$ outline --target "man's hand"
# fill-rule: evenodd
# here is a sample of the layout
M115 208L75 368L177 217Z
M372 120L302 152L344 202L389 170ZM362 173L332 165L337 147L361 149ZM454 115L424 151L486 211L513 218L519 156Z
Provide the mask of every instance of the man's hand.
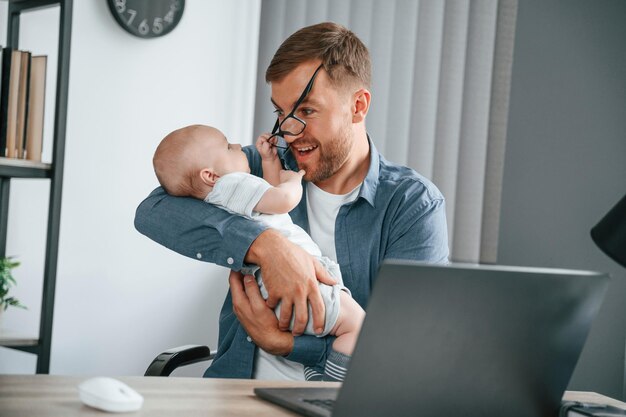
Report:
M275 308L280 300L282 302L279 323L279 330L288 330L292 315L295 308L295 319L292 331L293 335L299 335L303 333L308 319L308 308L307 301L311 306L314 328L317 334L323 332L325 317L325 307L318 288L318 281L332 286L337 283L313 256L297 245L291 242L277 231L269 229L262 233L252 244L245 259L249 263L253 263L260 266L264 284L269 294L267 305L271 308Z
M293 337L290 333L278 330L278 322L273 310L269 308L262 297L258 286L254 277L250 275L244 276L239 272L231 271L229 281L233 304L233 309L238 319L248 334L255 344L270 354L284 356L290 353L293 348Z

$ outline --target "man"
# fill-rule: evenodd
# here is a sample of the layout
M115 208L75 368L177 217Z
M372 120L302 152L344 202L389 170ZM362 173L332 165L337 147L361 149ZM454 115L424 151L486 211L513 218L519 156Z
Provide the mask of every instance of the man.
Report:
M279 152L286 169L305 169L304 195L298 207L290 213L294 222L310 233L325 255L339 263L345 284L359 304L365 308L380 263L387 258L411 259L438 263L447 262L448 252L444 199L436 187L411 169L390 163L379 154L367 134L365 120L370 104L371 65L368 50L352 32L335 23L323 23L304 28L291 35L278 49L266 73L266 81L271 84L271 99L278 117L273 133L283 136L289 148ZM275 379L280 378L303 379L303 365L313 366L324 361L329 339L300 335L307 321L307 301L311 305L315 329L323 327L323 304L319 295L317 280L329 284L335 283L314 258L279 233L196 200L170 197L159 187L138 207L135 223L138 230L159 243L184 255L231 268L230 289L221 311L218 354L204 376ZM262 299L255 281L238 273L244 264L255 264L260 266L269 295L267 302ZM245 148L252 174L261 176L261 158L253 145ZM280 300L283 304L279 321L272 310ZM286 332L293 312L295 319L293 333Z

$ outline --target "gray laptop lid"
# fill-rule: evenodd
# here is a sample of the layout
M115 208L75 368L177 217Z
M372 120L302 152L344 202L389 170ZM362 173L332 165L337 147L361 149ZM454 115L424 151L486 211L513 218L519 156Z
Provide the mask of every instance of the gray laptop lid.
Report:
M500 416L523 417L555 416L593 320L600 306L608 284L608 275L594 272L515 267L458 265L436 266L407 261L386 261L381 267L367 309L367 315L346 377L332 411L332 417L361 416L449 416L479 417ZM330 415L312 410L307 399L316 398L315 388L298 390L255 389L260 396L307 415ZM323 395L333 396L327 389Z

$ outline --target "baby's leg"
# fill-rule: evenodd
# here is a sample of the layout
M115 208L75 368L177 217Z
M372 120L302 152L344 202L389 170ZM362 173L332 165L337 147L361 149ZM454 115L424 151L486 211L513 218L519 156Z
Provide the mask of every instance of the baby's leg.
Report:
M345 291L340 291L338 296L340 303L339 312L334 327L330 330L330 334L337 336L330 350L327 355L323 373L319 379L326 381L343 381L347 373L348 367L358 336L365 314L365 313L358 303Z
M336 336L332 346L334 350L345 355L352 355L365 315L365 311L361 307L351 296L344 291L340 291L340 304L339 315L334 327L331 329L330 334Z
M344 291L337 286L329 286L318 282L318 286L325 308L325 313L324 317L325 321L324 328L321 334L316 333L313 328L312 311L310 303L308 303L308 319L303 334L321 337L331 334L331 330L335 328L341 314L342 304L341 297L346 296L351 300L350 296ZM277 318L280 318L280 314L282 302L279 302L274 310ZM262 281L258 280L263 298L267 298ZM289 330L293 330L295 316L293 313L291 319L289 326Z

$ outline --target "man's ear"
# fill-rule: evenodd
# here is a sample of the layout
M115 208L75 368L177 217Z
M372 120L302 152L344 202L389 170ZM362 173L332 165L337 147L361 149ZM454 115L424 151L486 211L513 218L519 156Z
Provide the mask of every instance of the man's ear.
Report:
M358 123L364 121L369 109L371 98L371 94L369 90L362 88L353 94L352 123Z
M215 173L216 172L209 168L205 168L200 171L200 178L203 183L213 188L216 182L220 177L220 176Z

